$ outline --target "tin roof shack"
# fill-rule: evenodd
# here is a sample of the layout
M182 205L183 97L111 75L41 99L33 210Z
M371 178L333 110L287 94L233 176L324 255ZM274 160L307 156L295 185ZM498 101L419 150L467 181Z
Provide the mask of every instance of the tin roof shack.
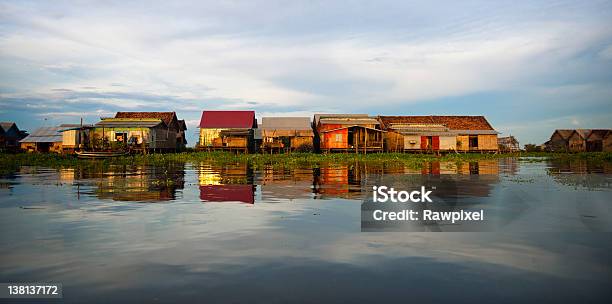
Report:
M0 122L0 151L16 151L19 147L19 141L27 136L27 132L19 130L18 126L13 122Z
M385 150L389 152L425 152L456 151L456 139L457 133L452 131L446 126L440 123L435 123L428 119L422 119L422 117L406 116L378 116L384 130L388 131L385 135Z
M260 128L262 137L261 150L266 152L289 152L298 150L304 152L312 151L314 134L308 117L262 117L262 124Z
M85 149L89 147L90 141L90 132L92 128L93 130L93 125L87 124L63 124L59 126L63 128L59 131L62 135L62 147L63 153L73 153L73 152Z
M499 137L498 140L498 145L501 153L502 152L510 152L510 153L519 151L520 149L520 145L517 139L513 136L508 136L506 137Z
M179 120L175 112L117 112L114 118L137 119L159 119L163 121L167 128L166 133L167 140L163 147L155 148L158 149L178 151L185 149L187 143L185 134L187 127L184 120Z
M60 126L58 127L42 127L37 129L31 134L19 141L21 149L27 152L43 152L62 153L62 135L59 131L65 128Z
M574 130L572 129L556 129L552 134L549 141L546 142L545 147L546 145L546 150L554 152L565 152L569 151L569 137L573 134Z
M383 152L383 135L384 131L380 130L380 124L377 119L370 117L366 114L315 114L313 123L316 134L315 142L318 138L318 148L323 152L353 152L357 153L378 152Z
M254 130L257 129L257 122L254 111L203 111L200 123L200 131L199 142L196 148L199 150L217 150L241 152L247 153L255 151Z
M103 118L100 122L96 123L91 131L91 149L95 151L105 151L132 150L145 153L151 151L167 151L175 149L176 145L175 137L169 135L169 131L167 126L163 120L151 118Z

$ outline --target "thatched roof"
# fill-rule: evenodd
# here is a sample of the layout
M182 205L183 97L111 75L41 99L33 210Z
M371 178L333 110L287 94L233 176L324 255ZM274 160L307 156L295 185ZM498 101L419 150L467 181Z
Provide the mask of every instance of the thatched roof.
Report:
M569 137L573 134L574 130L575 129L557 129L553 132L553 136L555 133L559 134L560 137L565 140L569 139Z

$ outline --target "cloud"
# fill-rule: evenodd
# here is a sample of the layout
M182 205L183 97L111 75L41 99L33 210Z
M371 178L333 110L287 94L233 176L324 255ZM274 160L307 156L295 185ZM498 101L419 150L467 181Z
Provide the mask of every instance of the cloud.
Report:
M254 109L260 115L323 112L368 112L376 115L383 108L396 114L413 114L414 108L426 103L428 113L483 114L495 117L495 111L485 111L490 104L504 101L515 109L504 114L502 125L517 125L530 115L528 108L541 107L540 119L567 117L572 110L586 117L590 107L598 106L612 97L611 91L582 89L597 88L612 81L610 10L609 2L541 2L537 4L473 2L468 4L448 2L443 5L391 1L383 4L294 2L281 5L256 1L238 5L221 2L146 3L147 10L142 10L143 3L91 4L86 7L69 3L26 5L15 1L0 5L0 71L0 104L9 108L2 113L2 119L11 119L8 115L24 117L34 109L43 113L85 113L93 117L91 110L174 110L191 122L197 120L202 109ZM446 101L491 92L504 95L497 100L476 100L456 105ZM549 103L560 104L550 110L542 110Z

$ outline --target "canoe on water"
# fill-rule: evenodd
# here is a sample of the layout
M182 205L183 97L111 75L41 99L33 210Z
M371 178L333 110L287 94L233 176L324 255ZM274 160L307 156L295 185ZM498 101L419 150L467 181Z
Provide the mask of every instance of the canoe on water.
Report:
M124 156L128 154L127 152L76 152L78 158L85 159L97 159L110 158L115 157Z

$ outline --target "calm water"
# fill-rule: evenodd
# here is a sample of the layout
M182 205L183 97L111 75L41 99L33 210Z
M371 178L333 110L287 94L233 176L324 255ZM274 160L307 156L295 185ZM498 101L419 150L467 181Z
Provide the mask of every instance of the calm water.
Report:
M612 291L612 165L592 165L581 162L559 163L512 159L503 159L461 164L433 162L420 171L395 164L381 166L359 163L350 165L322 164L316 168L253 168L247 164L216 165L211 163L179 164L168 167L119 167L103 172L23 167L16 173L0 177L0 282L58 282L64 285L64 302L238 302L342 302L395 300L417 302L611 302ZM407 174L447 175L456 180L461 198L474 204L497 204L509 229L498 233L360 233L360 205L366 188L382 176Z

